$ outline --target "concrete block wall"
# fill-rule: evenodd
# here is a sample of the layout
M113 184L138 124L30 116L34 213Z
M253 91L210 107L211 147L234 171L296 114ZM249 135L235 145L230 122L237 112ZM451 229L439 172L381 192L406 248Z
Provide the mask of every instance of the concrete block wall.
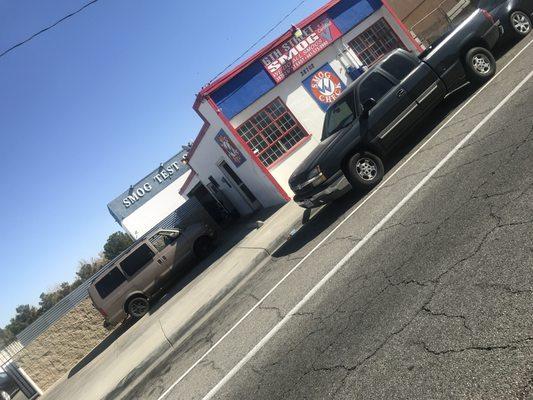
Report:
M15 356L15 361L35 382L44 392L66 374L110 334L109 330L103 327L103 318L93 306L89 297L73 309Z

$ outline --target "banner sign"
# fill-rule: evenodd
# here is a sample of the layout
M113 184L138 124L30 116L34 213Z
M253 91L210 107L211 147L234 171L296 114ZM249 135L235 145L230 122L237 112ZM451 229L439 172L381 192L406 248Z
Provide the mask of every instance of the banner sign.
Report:
M337 99L345 88L345 85L334 71L329 64L325 64L306 79L303 82L306 89L313 98L324 111Z
M334 23L327 17L323 18L316 20L301 30L303 34L300 38L293 37L289 40L279 46L267 55L262 58L262 63L277 84L281 82L295 71L302 66L336 40L342 35L340 31Z
M223 150L225 153L232 161L237 168L241 166L246 160L246 159L240 150L236 146L233 142L223 130L220 130L218 134L215 136L215 140Z

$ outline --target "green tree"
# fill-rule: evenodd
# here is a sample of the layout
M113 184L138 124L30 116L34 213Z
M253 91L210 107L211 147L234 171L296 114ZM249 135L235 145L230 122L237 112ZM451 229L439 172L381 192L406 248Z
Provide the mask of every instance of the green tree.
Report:
M13 333L10 329L4 328L5 329L0 328L0 348L6 347L8 345L15 339L15 335Z
M104 265L106 265L107 261L102 253L99 258L93 259L90 261L80 261L78 269L76 273L77 277L75 281L73 282L72 286L73 290L96 274Z
M122 232L116 232L111 234L107 240L106 244L104 246L104 255L107 260L112 260L132 244L133 242L132 238L128 235Z
M13 336L18 334L21 332L38 318L40 314L38 309L36 307L28 305L19 305L16 309L16 313L15 317L11 319L9 324L3 330L10 332Z
M64 282L57 287L53 290L49 292L45 293L41 293L39 305L40 305L39 312L40 315L43 314L57 304L61 300L70 293L73 289L70 283Z

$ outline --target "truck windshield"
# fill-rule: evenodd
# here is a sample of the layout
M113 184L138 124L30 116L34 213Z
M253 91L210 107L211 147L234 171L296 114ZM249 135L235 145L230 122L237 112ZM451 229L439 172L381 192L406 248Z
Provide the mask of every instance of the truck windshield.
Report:
M356 119L353 96L349 95L328 109L325 120L325 126L322 137L322 141L349 125Z

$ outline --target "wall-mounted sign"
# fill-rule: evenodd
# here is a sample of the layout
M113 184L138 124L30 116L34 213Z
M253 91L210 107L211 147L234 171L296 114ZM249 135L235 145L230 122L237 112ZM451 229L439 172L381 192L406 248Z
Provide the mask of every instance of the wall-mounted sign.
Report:
M232 161L237 168L241 166L246 160L246 159L240 150L236 146L233 142L223 130L220 130L218 134L215 136L215 140L223 150L225 153Z
M345 88L345 85L333 70L329 64L326 64L320 68L303 81L303 83L306 89L313 98L324 111L337 99Z
M128 195L123 198L122 202L125 207L128 208L144 197L144 196L152 191L154 184L161 184L165 181L171 179L175 174L179 173L181 165L176 161L165 166L161 166L158 172L149 180L139 184L135 187L131 187Z
M301 30L303 34L300 38L293 37L289 40L279 46L267 55L262 58L262 63L274 80L279 83L323 50L342 35L340 31L334 23L328 17L324 17L316 20Z
M189 171L190 167L182 161L188 150L184 150L177 154L169 160L163 163L140 181L134 184L127 190L108 204L108 209L117 221L122 221L141 207L151 199Z

